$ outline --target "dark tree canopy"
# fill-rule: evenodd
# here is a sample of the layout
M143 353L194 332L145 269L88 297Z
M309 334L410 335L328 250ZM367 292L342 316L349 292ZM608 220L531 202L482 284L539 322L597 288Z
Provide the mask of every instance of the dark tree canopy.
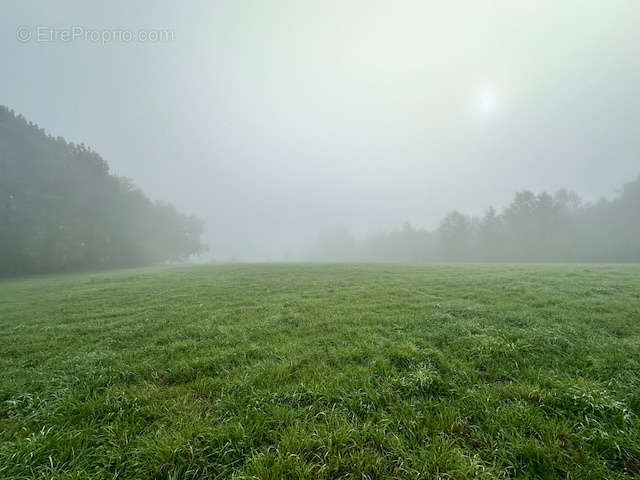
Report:
M200 240L204 224L199 219L179 213L172 205L151 201L128 180L110 174L108 165L98 154L82 144L76 145L48 135L40 128L4 106L0 106L0 274L65 271L83 269L134 266L181 260L202 252L205 247Z

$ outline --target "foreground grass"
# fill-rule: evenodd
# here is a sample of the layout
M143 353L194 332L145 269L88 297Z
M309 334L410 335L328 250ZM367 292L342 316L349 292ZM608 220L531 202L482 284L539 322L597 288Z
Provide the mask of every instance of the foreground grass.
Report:
M0 282L0 478L102 479L255 478L629 478L640 473L640 266L431 266L275 265L205 267L40 277Z

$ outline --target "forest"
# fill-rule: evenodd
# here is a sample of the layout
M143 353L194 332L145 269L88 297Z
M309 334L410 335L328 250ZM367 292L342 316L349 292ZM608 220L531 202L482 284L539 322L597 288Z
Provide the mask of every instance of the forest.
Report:
M500 212L490 206L482 217L465 215L456 210L446 216L435 230L420 229L407 222L401 228L356 239L346 228L340 226L322 233L319 237L313 255L318 260L350 261L428 262L640 262L640 177L623 186L618 196L612 200L602 199L596 203L586 203L574 192L563 189L551 194L544 192L537 194L527 190L516 193L510 204Z
M152 201L128 179L110 174L108 164L100 155L84 145L67 142L64 138L50 136L41 128L4 106L0 106L0 274L8 275L137 266L183 260L204 250L205 246L200 239L204 224L197 218L182 214L171 204Z
M49 135L41 128L6 107L0 108L0 274L9 275L44 272L57 272L138 266L187 260L209 249L201 239L204 227L203 220L179 212L172 204L152 201L129 179L111 174L107 162L97 153L83 144L77 145ZM500 211L490 206L483 216L466 215L455 210L445 216L435 230L420 229L406 221L401 228L357 238L347 228L339 226L321 233L316 243L299 256L299 260L421 263L432 262L639 262L640 255L640 177L621 188L617 197L592 203L585 202L573 191L563 189L551 194L544 192L537 194L527 190L517 192L510 204Z

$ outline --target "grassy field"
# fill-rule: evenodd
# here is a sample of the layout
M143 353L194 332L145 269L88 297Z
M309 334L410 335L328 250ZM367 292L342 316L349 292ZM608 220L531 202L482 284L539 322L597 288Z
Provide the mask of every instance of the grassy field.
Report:
M404 478L629 478L640 475L640 266L549 265L529 266L243 265L233 266L154 269L0 280L0 479L152 479L247 478L271 479Z

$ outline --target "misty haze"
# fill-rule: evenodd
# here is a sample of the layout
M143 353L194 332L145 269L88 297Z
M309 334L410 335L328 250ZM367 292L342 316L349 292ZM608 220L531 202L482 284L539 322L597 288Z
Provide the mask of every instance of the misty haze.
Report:
M638 1L290 1L94 2L5 1L0 18L0 93L0 478L181 478L341 478L634 478L640 475L640 26Z

